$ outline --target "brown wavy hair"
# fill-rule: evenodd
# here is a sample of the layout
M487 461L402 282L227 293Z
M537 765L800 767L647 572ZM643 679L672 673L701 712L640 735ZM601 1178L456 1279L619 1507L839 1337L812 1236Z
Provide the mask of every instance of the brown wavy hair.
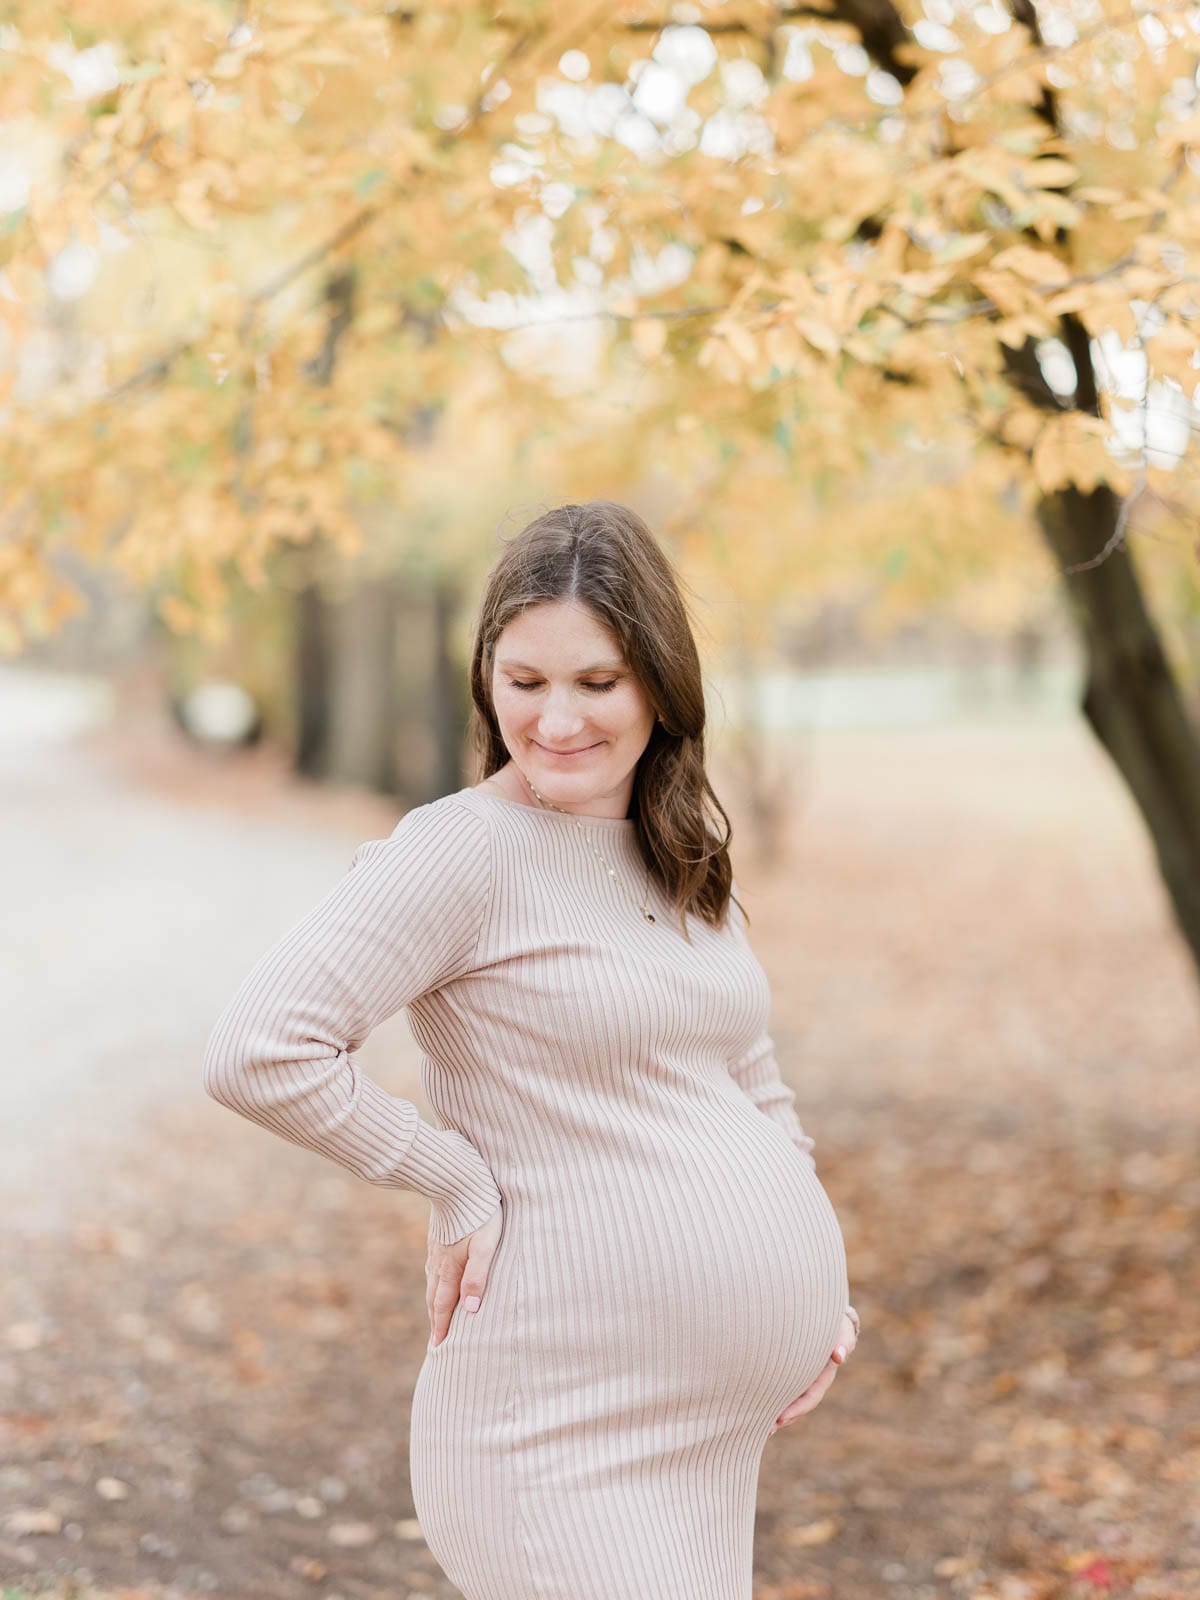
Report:
M706 710L700 663L678 576L644 521L629 508L606 499L548 509L508 539L488 574L477 620L469 675L473 707L469 734L481 783L510 760L493 708L491 686L495 645L508 622L533 605L567 599L586 605L613 634L657 715L650 739L636 766L630 812L643 857L676 908L685 938L688 911L717 928L723 927L732 895L731 824L708 779L705 767Z

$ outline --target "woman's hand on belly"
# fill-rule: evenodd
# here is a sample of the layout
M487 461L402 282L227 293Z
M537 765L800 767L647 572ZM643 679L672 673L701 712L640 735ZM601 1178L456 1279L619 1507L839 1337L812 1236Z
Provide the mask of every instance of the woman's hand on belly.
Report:
M502 1204L483 1225L448 1246L429 1240L426 1267L426 1301L431 1327L431 1346L437 1346L446 1336L454 1309L460 1298L468 1312L476 1312L485 1289L492 1261L501 1238L503 1210Z
M770 1430L771 1434L815 1408L830 1388L840 1367L855 1348L857 1341L856 1325L848 1314L844 1314L838 1343L828 1363L816 1380L795 1400L786 1407Z

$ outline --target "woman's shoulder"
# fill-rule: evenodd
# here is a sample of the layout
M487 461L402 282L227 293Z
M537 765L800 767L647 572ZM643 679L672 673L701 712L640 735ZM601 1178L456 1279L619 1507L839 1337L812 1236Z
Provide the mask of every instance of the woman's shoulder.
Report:
M458 926L474 937L489 914L493 875L490 825L481 808L479 813L453 793L413 806L404 812L389 835L361 842L351 858L349 892L406 920L436 908L444 933Z
M408 807L387 837L364 841L355 853L355 863L377 857L386 857L399 862L408 857L436 858L451 879L488 858L491 850L491 831L486 808L472 803L469 789L451 793Z
M416 834L429 838L461 838L462 842L485 843L491 833L487 805L480 805L474 789L467 787L408 808L392 830L391 838L403 838Z

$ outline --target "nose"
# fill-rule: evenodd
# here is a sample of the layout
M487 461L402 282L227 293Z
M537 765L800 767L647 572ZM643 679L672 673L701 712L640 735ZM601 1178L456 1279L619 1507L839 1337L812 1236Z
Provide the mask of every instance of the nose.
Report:
M570 742L584 725L584 719L569 692L558 693L552 690L545 703L538 720L539 737L551 746Z

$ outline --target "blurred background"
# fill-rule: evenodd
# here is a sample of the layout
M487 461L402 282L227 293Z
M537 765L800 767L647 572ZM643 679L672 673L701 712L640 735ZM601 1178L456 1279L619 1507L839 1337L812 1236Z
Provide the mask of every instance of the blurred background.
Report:
M476 780L465 744L473 606L500 544L546 506L602 496L633 506L657 533L684 580L708 681L712 782L735 822L733 856L772 989L778 1054L844 1229L863 1340L819 1409L769 1441L760 1482L754 1600L1040 1600L1200 1596L1200 1099L1200 570L1196 489L1200 7L1102 0L626 6L90 1L69 8L0 6L0 884L0 989L11 1066L0 1078L0 1596L453 1600L415 1522L407 1477L407 1406L425 1347L425 1201L369 1186L225 1113L202 1093L206 1037L244 972L408 808ZM415 1046L401 1015L363 1046L365 1070L422 1107Z

